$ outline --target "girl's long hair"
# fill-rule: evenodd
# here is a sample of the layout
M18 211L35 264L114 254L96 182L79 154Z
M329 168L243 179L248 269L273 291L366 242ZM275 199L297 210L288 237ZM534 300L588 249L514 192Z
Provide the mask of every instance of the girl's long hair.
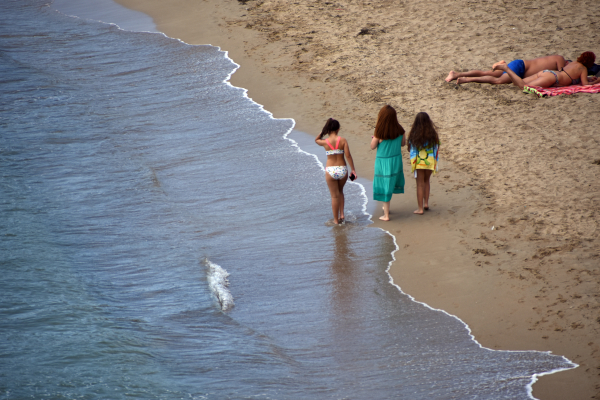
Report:
M397 116L396 110L389 105L385 105L387 106L382 107L379 113L374 133L375 137L382 140L392 140L398 137L403 135L405 131L398 121Z
M426 112L419 112L417 115L409 133L408 140L408 145L417 149L421 149L428 145L439 144L439 137L435 126L429 116Z
M340 123L336 120L332 118L329 118L323 128L318 138L318 139L322 139L323 137L324 136L332 132L338 131L340 128Z

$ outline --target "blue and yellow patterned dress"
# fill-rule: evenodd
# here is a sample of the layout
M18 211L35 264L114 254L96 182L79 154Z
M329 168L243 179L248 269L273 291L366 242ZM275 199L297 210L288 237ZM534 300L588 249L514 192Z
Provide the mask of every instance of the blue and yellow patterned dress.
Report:
M429 145L428 144L423 148L418 149L413 146L410 146L411 172L412 174L418 169L433 170L436 174L438 163L438 154L439 144Z

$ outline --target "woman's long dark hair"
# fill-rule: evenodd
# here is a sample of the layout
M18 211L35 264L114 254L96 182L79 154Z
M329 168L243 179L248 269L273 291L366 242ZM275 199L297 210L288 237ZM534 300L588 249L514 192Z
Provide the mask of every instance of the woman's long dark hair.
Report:
M404 134L406 132L403 128L399 123L397 118L397 114L395 109L389 105L385 105L379 112L377 121L374 133L374 137L379 139L386 140L392 140Z
M435 144L439 145L439 137L435 126L429 116L426 112L419 112L416 117L408 136L408 145L417 149L422 149L426 146Z
M329 118L323 128L318 138L318 139L322 139L323 137L324 136L332 132L338 131L340 128L340 123L336 120L332 118Z

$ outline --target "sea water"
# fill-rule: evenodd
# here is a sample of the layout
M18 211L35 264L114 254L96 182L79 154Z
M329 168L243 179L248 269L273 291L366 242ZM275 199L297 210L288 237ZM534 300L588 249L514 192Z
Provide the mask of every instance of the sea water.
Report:
M494 351L480 347L461 320L413 301L392 284L386 271L397 249L393 235L370 226L363 186L350 182L346 187L347 224L335 227L331 222L330 200L321 164L290 138L294 120L275 118L226 81L238 66L220 49L210 46L191 46L157 33L131 32L112 25L66 15L41 0L3 0L0 7L0 399L150 399L527 399L534 376L574 366L567 359L546 353Z

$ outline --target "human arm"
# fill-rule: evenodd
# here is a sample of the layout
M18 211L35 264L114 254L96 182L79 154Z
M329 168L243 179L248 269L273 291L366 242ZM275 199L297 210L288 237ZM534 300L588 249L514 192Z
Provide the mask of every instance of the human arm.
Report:
M372 139L370 144L371 150L373 150L377 149L378 145L381 141L381 140L373 136L372 135Z
M404 135L402 135L401 147L404 147L406 144L406 136Z
M582 85L595 85L599 83L600 83L600 78L599 78L595 76L588 77L587 74L588 73L585 73L586 77L585 82L583 78L581 79Z
M580 76L581 84L583 86L589 85L593 85L597 82L595 77L588 80L587 72L587 68L584 66Z
M557 71L561 71L566 65L567 63L564 58L565 57L559 56L557 59Z
M595 76L588 77L588 70L586 66L582 64L577 62L578 63L574 63L577 67L575 74L579 79L582 86L593 85L594 85L600 82Z
M345 140L344 147L344 154L346 158L351 170L351 174L354 174L357 178L357 176L354 165L352 156L351 155L348 142L349 141Z

